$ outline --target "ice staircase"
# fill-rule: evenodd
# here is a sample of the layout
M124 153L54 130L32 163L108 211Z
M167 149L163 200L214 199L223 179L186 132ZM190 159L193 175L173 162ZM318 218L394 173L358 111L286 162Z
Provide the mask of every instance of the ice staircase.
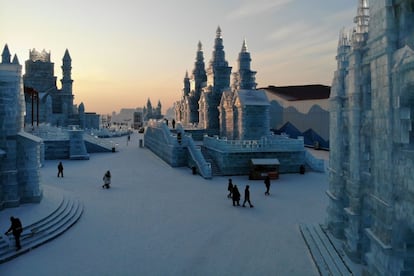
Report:
M7 237L3 236L0 239L0 264L8 261L30 251L35 248L40 246L52 240L62 234L77 222L80 218L83 212L83 204L77 199L67 195L64 195L58 207L53 212L36 222L28 226L24 226L20 241L21 241L21 249L16 252L14 236L10 233Z
M219 167L211 156L205 148L204 146L200 146L201 151L206 161L210 163L211 165L212 175L215 176L222 176L223 174L220 169Z
M334 244L326 232L322 225L307 225L301 224L299 227L302 235L309 250L315 264L321 276L326 276L330 275L334 276L347 275L358 275L351 271L351 267L346 263L345 256L335 248Z

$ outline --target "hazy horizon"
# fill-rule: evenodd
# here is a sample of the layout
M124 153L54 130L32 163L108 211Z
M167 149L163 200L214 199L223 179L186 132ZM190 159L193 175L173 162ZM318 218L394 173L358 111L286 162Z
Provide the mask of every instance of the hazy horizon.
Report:
M179 0L170 3L156 0L150 2L125 0L115 2L85 1L55 1L47 0L31 1L24 0L3 2L0 14L0 49L7 43L12 55L17 54L24 73L24 63L29 57L29 49L51 51L51 60L55 65L54 74L57 78L57 86L60 87L62 58L67 48L72 58L72 71L74 103L79 105L83 101L87 112L110 114L114 111L118 113L121 108L143 107L149 98L154 105L161 101L163 113L181 98L185 71L191 73L194 67L198 41L202 41L206 68L211 58L217 26L221 26L227 60L235 73L238 55L245 37L252 59L252 69L258 72L256 77L257 87L308 84L319 84L330 85L336 65L335 57L340 28L351 27L358 1L340 0L334 2L297 0L219 1L201 1Z

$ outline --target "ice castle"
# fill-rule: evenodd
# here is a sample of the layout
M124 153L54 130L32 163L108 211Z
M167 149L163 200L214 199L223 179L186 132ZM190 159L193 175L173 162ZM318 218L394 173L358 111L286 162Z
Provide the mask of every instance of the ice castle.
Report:
M219 135L233 140L258 139L269 134L269 102L264 90L256 90L255 76L256 72L251 70L251 57L248 51L246 40L244 40L238 59L238 71L233 74L233 84L230 83L232 69L225 58L221 27L217 27L212 58L206 71L201 41L199 42L196 56L196 60L191 78L186 74L184 80L184 85L182 99L175 104L175 118L185 127L192 125L204 130L208 135Z
M51 54L44 50L40 52L35 49L29 50L29 59L25 61L25 72L23 79L26 107L25 125L29 125L45 123L54 126L63 127L67 127L71 125L77 125L83 128L90 128L99 129L99 115L91 112L85 112L85 107L82 102L77 108L73 102L74 98L73 89L72 68L72 60L68 50L66 48L62 61L62 72L61 87L59 90L56 83L57 78L54 74L54 64L51 60Z
M414 275L414 73L414 0L370 0L360 0L354 28L350 33L342 31L340 35L337 58L337 67L332 86L330 102L330 138L331 144L329 174L330 182L328 191L329 201L327 224L330 232L342 240L342 244L349 257L366 265L365 274L370 275Z
M15 207L22 203L33 202L39 202L42 197L42 192L39 186L39 174L41 145L42 140L37 137L23 131L23 126L25 106L24 100L22 76L22 68L15 54L12 61L8 46L6 45L2 53L2 60L0 64L0 209L10 207Z
M163 122L150 121L145 132L145 146L173 167L186 166L190 167L204 177L209 178L215 175L251 175L251 164L253 159L260 159L269 162L274 159L280 164L278 173L299 173L301 166L306 164L310 168L320 171L324 171L324 165L322 160L316 160L305 150L303 137L294 140L282 135L274 135L270 132L269 101L264 90L256 89L255 77L256 72L251 70L251 57L247 47L246 39L244 40L238 58L237 71L233 73L233 83L230 82L232 70L225 57L221 27L217 27L212 57L206 70L201 41L198 45L195 64L191 76L186 71L181 99L175 103L175 117L178 126L172 129Z

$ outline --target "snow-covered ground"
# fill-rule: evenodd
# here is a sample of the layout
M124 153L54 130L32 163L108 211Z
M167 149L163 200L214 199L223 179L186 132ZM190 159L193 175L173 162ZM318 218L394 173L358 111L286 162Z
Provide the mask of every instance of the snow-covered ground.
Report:
M139 147L139 134L134 134L128 146L125 137L113 138L119 145L119 153L92 154L90 161L75 161L63 160L64 178L56 178L58 161L47 161L41 170L44 198L40 204L32 204L0 211L0 231L7 231L10 214L20 217L23 224L28 224L50 213L60 200L62 192L69 193L81 199L84 204L84 214L78 222L60 237L17 258L0 265L0 275L221 275L319 275L299 230L298 223L323 223L326 216L327 199L325 192L328 183L326 174L309 172L304 175L296 174L282 174L279 180L273 180L269 196L264 195L265 188L263 181L249 181L247 176L232 177L234 184L238 185L243 201L245 185L250 185L252 208L233 207L231 200L227 198L227 177L214 177L211 181L191 174L190 168L172 168L147 149ZM101 188L103 175L107 169L112 172L112 188L106 191Z

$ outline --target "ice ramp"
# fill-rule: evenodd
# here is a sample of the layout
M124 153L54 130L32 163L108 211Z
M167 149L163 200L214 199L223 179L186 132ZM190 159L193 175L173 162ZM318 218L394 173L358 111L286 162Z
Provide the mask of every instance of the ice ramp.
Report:
M105 139L98 138L89 134L85 133L84 132L83 137L88 154L89 153L110 152L115 152L116 148L114 144L109 141Z

